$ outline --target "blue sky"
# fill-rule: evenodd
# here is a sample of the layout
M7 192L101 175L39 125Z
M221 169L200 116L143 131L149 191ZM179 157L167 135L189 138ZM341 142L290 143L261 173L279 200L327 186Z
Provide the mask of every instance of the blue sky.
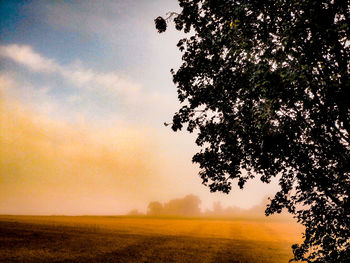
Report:
M214 201L221 200L224 206L250 207L260 202L262 197L276 189L276 184L267 185L252 181L244 192L235 187L230 195L211 194L207 188L201 185L197 166L191 163L191 157L198 150L194 144L194 136L186 133L174 133L162 123L170 120L178 107L176 88L172 81L170 69L179 67L181 60L181 54L176 47L177 40L185 35L170 28L163 34L157 34L153 20L159 15L164 15L169 11L180 11L176 0L123 1L1 1L0 6L0 91L2 105L0 137L2 161L0 179L0 213L59 213L63 214L96 213L101 214L124 213L133 208L145 210L148 202L155 200L164 201L191 193L198 195L203 201L203 208L209 208Z
M18 1L7 1L1 5L1 40L3 45L10 45L14 43L19 46L29 46L32 52L44 58L53 60L62 67L73 67L99 74L106 74L113 73L142 86L142 95L146 95L150 98L161 95L171 99L176 95L169 72L170 68L178 65L180 57L176 49L176 32L171 32L167 35L158 35L154 29L153 22L154 17L176 7L176 3L172 1L97 1L26 1L22 3ZM21 67L20 75L31 82L35 87L51 85L49 93L54 100L62 101L77 94L74 86L63 78L54 74L46 76L37 72L33 75L30 67L25 68ZM105 118L107 114L113 115L113 110L125 110L128 105L123 105L123 101L117 101L106 92L98 95L92 91L91 94L84 94L84 98L94 104L94 110L87 109L93 118ZM2 63L2 67L9 71L17 71L19 64L6 58ZM126 118L144 117L138 114ZM103 101L103 108L99 107L98 101ZM79 103L70 107L79 107Z

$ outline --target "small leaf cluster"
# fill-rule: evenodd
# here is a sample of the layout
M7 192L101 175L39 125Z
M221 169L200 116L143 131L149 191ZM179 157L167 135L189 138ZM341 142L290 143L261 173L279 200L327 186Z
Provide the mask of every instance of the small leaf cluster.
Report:
M166 31L167 25L167 24L164 18L160 16L159 16L154 20L156 28L158 31L158 33L161 33Z

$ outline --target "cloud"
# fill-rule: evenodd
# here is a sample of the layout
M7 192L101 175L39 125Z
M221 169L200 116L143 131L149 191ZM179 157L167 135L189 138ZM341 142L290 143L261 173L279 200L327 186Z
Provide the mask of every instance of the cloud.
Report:
M6 46L0 45L0 56L8 58L19 64L20 64L35 72L48 73L56 73L67 79L76 87L81 87L90 89L97 88L121 93L125 95L128 93L135 95L140 89L141 86L113 72L105 73L96 72L90 69L86 69L81 66L81 63L77 62L73 65L65 66L58 64L55 60L47 58L34 51L32 47L27 45L22 45L12 44Z
M36 72L51 73L58 71L59 67L54 60L48 59L33 51L31 47L27 45L19 45L14 44L10 45L4 46L2 44L0 47L0 56L9 58L16 62L25 66Z
M158 111L165 108L174 107L175 103L169 97L157 92L148 92L142 88L142 86L124 75L113 72L100 72L84 67L80 61L76 61L68 65L62 65L58 63L53 59L47 58L36 52L31 46L25 45L9 44L11 45L0 45L0 57L4 57L13 61L21 65L34 72L51 75L54 74L58 75L70 84L70 88L77 90L82 90L108 97L114 97L120 103L124 103L124 106L129 108Z
M64 106L50 96L46 88L34 88L15 81L13 75L5 73L0 75L0 213L49 214L120 214L135 208L145 212L148 201L157 200L161 202L191 193L198 195L202 200L201 209L208 209L214 201L221 201L224 206L235 204L241 207L249 207L259 202L264 195L276 191L278 180L273 184L263 185L258 181L248 183L244 191L235 188L230 195L209 192L207 188L201 184L197 167L191 163L191 157L195 152L193 136L175 133L160 125L152 128L148 123L140 122L134 124L108 119L102 121L94 119L84 112L71 111L67 108L58 115L54 114ZM35 105L29 97L35 97ZM23 99L22 95L29 96ZM69 116L68 120L63 116Z
M86 69L80 65L80 62L76 62L76 63L67 67L60 67L59 73L66 79L70 81L76 88L81 88L97 92L103 92L116 95L120 97L127 103L132 103L139 102L142 96L141 91L141 85L134 82L126 77L116 73L112 72L103 73L94 71L90 69Z
M152 189L159 188L163 180L157 171L155 144L149 130L120 123L109 127L96 127L92 124L69 124L63 121L54 120L32 111L25 105L5 96L4 87L10 83L0 79L1 94L0 101L0 213L45 214L115 214L122 213L153 197Z

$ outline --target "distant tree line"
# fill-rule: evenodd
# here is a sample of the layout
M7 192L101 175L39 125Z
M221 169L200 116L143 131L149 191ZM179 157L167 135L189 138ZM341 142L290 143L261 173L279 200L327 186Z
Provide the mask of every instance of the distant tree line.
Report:
M266 200L264 200L259 204L248 209L243 209L235 206L223 207L219 201L213 203L213 209L206 209L205 211L201 211L200 207L201 201L199 197L195 195L191 194L181 198L173 199L167 202L163 203L157 201L153 201L148 204L146 215L149 216L176 216L189 217L193 216L204 217L263 217L266 204ZM140 213L137 209L133 209L127 214L133 216L143 216L146 214Z
M181 216L197 216L201 214L201 211L199 206L201 202L201 200L197 196L190 194L192 195L188 195L183 198L175 199L169 201L163 204L157 201L151 202L149 203L148 208L147 215L156 216L162 215Z

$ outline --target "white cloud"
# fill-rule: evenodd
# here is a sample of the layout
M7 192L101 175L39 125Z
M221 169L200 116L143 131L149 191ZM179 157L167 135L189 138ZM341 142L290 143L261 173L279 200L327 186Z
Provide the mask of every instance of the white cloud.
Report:
M141 97L139 93L141 89L140 85L120 75L113 72L103 73L82 67L79 62L72 65L65 66L58 64L55 60L47 58L34 51L32 47L27 45L22 45L12 44L7 46L1 45L0 48L0 56L8 58L19 64L20 64L35 72L50 74L55 73L60 75L65 79L72 83L74 88L84 88L97 91L101 91L115 92L116 94L129 102L137 100L137 97Z
M0 56L9 58L16 62L25 66L36 72L52 73L58 70L59 66L52 59L48 59L33 51L31 47L27 45L19 45L14 44L10 45L4 46L2 44L0 47Z
M154 119L156 115L160 117L159 123L165 121L162 116L166 110L168 112L173 112L176 107L175 101L168 96L157 91L153 91L145 89L138 83L124 75L116 72L100 72L84 67L81 61L76 61L68 65L61 65L56 60L48 58L36 52L31 46L12 44L10 45L0 45L0 57L5 57L30 70L47 76L54 75L59 76L68 83L70 83L69 88L89 91L92 95L99 94L106 98L111 98L124 107L122 112L126 113L124 110L137 118L146 119L147 115ZM40 98L40 105L45 106L46 109L52 109L43 102L42 96L51 100L50 96L43 95L38 86L31 89L29 93L24 91L22 96L26 97L30 96L36 102L36 96ZM25 82L26 90L33 85ZM69 94L66 101L73 103L71 98ZM22 93L23 88L17 90ZM47 91L49 87L44 87L43 88ZM24 100L30 101L30 97Z
M123 98L127 103L134 102L141 96L141 85L119 74L112 72L103 73L88 69L83 68L79 63L74 63L76 64L66 67L60 67L58 72L66 79L70 81L75 87L80 88L84 88L96 91L114 92L118 96Z
M14 77L9 72L0 71L0 100L5 98L10 99L13 105L9 104L8 103L7 107L15 107L19 104L27 105L27 107L32 109L39 113L46 115L52 115L58 112L62 107L49 95L50 87L46 86L34 87L29 83L25 82L20 82L16 81Z

